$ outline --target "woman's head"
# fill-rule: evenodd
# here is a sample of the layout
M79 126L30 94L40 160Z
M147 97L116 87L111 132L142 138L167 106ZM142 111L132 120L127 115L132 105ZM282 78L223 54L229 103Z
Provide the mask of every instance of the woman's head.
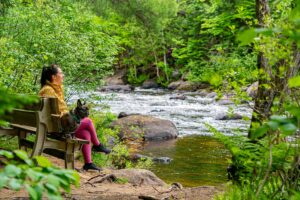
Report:
M41 80L41 86L43 87L46 83L48 81L52 83L58 84L62 84L64 77L64 76L61 69L58 65L54 64L49 65L51 66L44 66L42 71Z

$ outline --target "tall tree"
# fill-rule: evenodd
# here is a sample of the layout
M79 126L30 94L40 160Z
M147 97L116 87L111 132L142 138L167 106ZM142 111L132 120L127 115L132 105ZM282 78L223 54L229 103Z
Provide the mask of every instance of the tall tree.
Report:
M261 121L266 118L270 115L270 110L273 102L274 96L274 92L270 89L272 88L265 87L268 83L269 79L272 74L272 70L268 64L268 61L263 52L259 52L258 54L257 61L257 66L258 70L262 75L263 76L259 76L258 85L258 90L257 95L255 101L254 111L252 117L251 124L251 128L254 123L262 122ZM269 4L268 0L256 0L256 16L258 20L258 27L263 28L268 27L267 20L267 19L270 15L270 11ZM251 137L251 131L250 129L248 136L249 137Z
M257 61L257 67L259 72L258 83L259 81L257 95L255 101L254 111L252 117L251 128L247 136L251 138L251 129L256 127L261 124L273 114L278 114L282 112L284 102L289 98L290 92L288 86L288 80L296 75L300 67L300 57L299 50L294 41L290 40L283 30L277 31L275 30L276 26L283 26L284 23L288 23L288 16L284 16L284 14L276 21L270 12L269 0L256 0L256 13L258 22L259 32L261 32L258 50L259 50ZM286 1L289 9L292 9L292 1ZM276 108L274 108L274 104L276 101Z

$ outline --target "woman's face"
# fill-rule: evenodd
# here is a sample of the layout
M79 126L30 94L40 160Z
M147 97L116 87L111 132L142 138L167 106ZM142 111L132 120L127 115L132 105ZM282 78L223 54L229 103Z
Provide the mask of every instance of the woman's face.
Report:
M64 75L61 69L62 68L58 68L58 73L57 74L52 76L52 82L56 84L61 85L63 83Z

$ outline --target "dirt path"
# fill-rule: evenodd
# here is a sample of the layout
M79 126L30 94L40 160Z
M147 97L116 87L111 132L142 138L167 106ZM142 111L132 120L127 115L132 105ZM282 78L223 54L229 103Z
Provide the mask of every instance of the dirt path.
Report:
M71 194L64 195L65 199L91 200L92 199L118 200L120 199L124 200L145 199L173 199L208 200L213 199L214 195L222 191L222 187L207 186L188 188L184 188L172 187L166 184L162 186L153 184L154 185L149 185L146 181L144 182L134 183L130 182L123 184L114 183L107 180L101 183L94 183L88 180L94 177L98 177L107 174L114 174L119 170L104 169L103 171L99 172L94 171L90 172L79 172L80 178L80 188L73 188ZM0 191L0 199L28 199L28 194L24 190L17 192L4 189ZM50 159L52 163L59 166L63 166L62 161L51 157ZM75 166L80 169L83 163L77 162Z

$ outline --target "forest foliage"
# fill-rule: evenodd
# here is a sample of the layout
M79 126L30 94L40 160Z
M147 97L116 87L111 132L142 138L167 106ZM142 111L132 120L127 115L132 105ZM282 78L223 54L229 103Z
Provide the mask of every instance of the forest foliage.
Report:
M102 84L102 78L116 70L127 70L127 81L131 84L141 84L148 79L153 79L162 86L167 86L170 82L180 79L209 83L215 89L234 91L244 98L243 88L256 81L260 82L254 109L254 118L248 138L243 136L229 139L210 127L219 139L227 145L233 156L232 165L237 170L231 175L235 178L234 185L219 199L286 199L299 197L300 174L299 139L299 92L300 80L299 76L300 56L298 47L300 43L300 0L229 0L58 0L0 0L0 116L14 107L33 101L34 99L15 96L10 93L36 94L39 89L39 78L42 66L53 63L60 64L66 75L66 86L92 89ZM3 119L0 124L5 124Z

